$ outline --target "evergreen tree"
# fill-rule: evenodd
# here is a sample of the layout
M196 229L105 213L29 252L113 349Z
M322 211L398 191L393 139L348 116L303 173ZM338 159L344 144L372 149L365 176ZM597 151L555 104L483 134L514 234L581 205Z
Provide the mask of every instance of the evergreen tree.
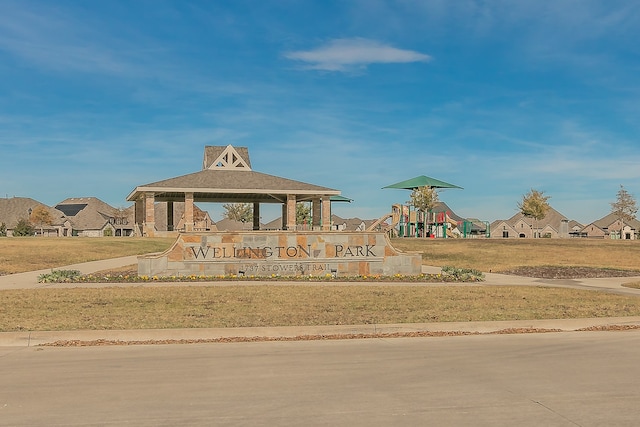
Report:
M298 202L300 203L296 203L296 224L301 225L305 224L309 226L311 225L311 209L308 203L302 202Z
M13 231L13 236L33 236L35 231L33 226L27 219L21 218L17 223Z

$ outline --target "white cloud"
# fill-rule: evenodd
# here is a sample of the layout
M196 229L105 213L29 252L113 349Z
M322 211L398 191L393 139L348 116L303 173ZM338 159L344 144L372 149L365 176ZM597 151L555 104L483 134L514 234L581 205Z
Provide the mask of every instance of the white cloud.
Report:
M375 63L397 63L426 62L430 60L430 56L416 51L401 49L377 41L360 38L350 39L333 39L326 44L315 49L303 51L296 51L284 53L286 58L305 62L309 64L308 68L331 71L345 71L355 68L364 68L368 65Z

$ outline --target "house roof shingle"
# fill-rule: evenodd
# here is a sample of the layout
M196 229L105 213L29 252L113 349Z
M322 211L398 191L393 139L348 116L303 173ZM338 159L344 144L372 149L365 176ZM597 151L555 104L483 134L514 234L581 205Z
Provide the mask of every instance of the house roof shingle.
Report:
M35 200L30 198L22 197L14 197L10 198L4 198L0 199L0 223L4 223L8 229L14 229L19 219L29 219L29 212L39 206L43 206L50 214L53 221L53 225L62 225L64 221L64 214L60 211Z

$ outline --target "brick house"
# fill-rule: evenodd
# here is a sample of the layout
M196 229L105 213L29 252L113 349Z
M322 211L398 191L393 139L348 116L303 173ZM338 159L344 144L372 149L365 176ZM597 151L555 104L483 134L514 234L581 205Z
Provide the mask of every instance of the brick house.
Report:
M22 197L14 197L10 198L4 198L0 199L0 224L4 224L6 228L6 235L9 237L13 236L13 231L17 224L21 220L30 220L32 212L38 207L42 207L46 209L52 221L51 224L34 224L35 232L37 236L52 237L64 236L70 229L70 224L62 212L56 209L30 198Z
M594 238L601 238L630 240L634 240L638 238L638 233L640 230L640 221L633 219L629 221L622 220L614 214L610 213L602 218L587 225L580 230L581 237Z
M490 224L490 238L533 238L534 236L552 238L565 238L575 236L584 227L575 220L570 220L556 210L550 207L545 217L539 221L525 216L520 211L507 220L497 220Z
M133 206L125 209L119 209L115 208L95 197L83 197L79 198L69 198L57 204L55 208L63 213L65 217L70 223L70 233L66 235L88 237L119 236L130 236L134 235Z

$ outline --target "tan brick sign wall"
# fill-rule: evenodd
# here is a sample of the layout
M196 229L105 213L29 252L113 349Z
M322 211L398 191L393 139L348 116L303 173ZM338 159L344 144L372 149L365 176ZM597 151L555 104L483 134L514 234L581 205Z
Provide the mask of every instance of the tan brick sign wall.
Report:
M214 232L209 233L182 233L170 249L161 254L143 256L139 258L138 271L140 275L224 275L235 274L251 276L292 275L372 275L421 274L421 255L402 253L392 247L385 233L365 232L344 233L302 232Z

